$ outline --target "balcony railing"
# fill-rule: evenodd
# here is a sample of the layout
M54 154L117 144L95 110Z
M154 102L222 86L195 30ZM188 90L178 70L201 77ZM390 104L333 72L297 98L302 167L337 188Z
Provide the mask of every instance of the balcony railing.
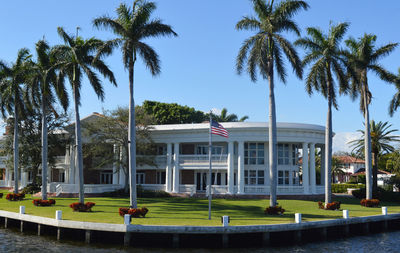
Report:
M209 160L209 156L207 155L180 155L179 158L179 162L181 165L190 164L208 164ZM212 160L213 164L224 164L224 166L227 162L227 155L223 154L224 155L212 155Z

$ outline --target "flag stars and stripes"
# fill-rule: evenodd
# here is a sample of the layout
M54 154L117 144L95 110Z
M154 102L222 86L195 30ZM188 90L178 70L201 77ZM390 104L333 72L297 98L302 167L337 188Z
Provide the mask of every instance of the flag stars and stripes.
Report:
M227 138L229 137L228 131L220 124L217 122L212 120L211 123L211 134L213 134L221 136Z

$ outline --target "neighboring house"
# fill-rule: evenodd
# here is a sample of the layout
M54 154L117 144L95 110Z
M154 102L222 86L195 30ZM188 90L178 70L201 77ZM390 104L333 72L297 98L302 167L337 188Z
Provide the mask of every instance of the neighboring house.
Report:
M380 170L378 170L377 178L377 182L378 186L384 186L389 181L392 176L394 176L396 175L389 172ZM355 173L351 176L358 177L360 175L365 175L365 168L361 169L356 173Z
M361 169L365 169L365 161L355 157L349 156L333 156L338 159L339 163L338 164L338 169L339 169L345 173L341 174L335 175L335 182L343 183L346 182L350 181L351 176L355 173L359 171Z
M152 126L151 137L157 147L154 154L156 166L145 165L137 167L137 183L145 189L160 190L176 193L205 193L207 188L209 161L208 153L209 123L195 124L159 125ZM222 124L229 132L229 139L213 135L212 162L212 191L216 194L269 194L269 170L268 123L231 122ZM325 127L316 125L289 123L277 123L278 195L299 194L320 194L324 192L323 180L316 182L315 159L315 149L320 149L324 157L324 146ZM49 192L62 193L78 193L78 175L75 164L75 151L72 145L65 147L65 153L59 156L56 165L49 169ZM97 193L115 190L124 187L126 174L114 164L100 168L91 168L85 160L84 169L85 193ZM0 182L4 186L12 186L12 169L8 169L0 164L0 168L5 168L4 180ZM310 153L301 169L298 164L300 154ZM26 185L28 181L28 172L22 172L22 185ZM101 115L95 113L81 120L83 122L92 120ZM122 156L119 146L114 145L113 151L116 156ZM89 139L83 139L83 143L88 143Z

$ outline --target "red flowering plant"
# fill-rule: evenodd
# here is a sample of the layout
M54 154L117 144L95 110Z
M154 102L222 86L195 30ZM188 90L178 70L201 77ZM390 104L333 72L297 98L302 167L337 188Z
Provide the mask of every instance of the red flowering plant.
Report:
M361 205L367 207L378 207L380 203L379 199L362 199L360 202Z
M119 208L119 213L122 217L126 214L132 215L130 216L134 218L138 218L142 217L145 218L145 217L149 210L145 207L139 208L121 208L123 207Z
M70 204L70 208L71 208L74 210L72 211L85 212L89 212L93 211L91 209L94 205L95 207L95 203L91 202L82 203L77 202Z
M264 210L264 214L273 215L284 215L282 214L286 211L282 207L277 205L278 206L268 207Z
M341 202L339 201L334 201L330 203L324 204L324 203L320 201L319 200L318 205L320 209L331 210L339 210L340 208Z
M36 206L48 206L55 205L56 201L54 199L46 200L39 199L35 199L31 202Z
M25 198L25 194L23 193L9 193L6 195L6 199L10 201L21 201Z

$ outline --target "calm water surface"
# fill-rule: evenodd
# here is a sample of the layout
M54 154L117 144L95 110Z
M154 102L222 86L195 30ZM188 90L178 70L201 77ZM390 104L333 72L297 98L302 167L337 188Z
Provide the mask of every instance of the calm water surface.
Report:
M3 229L0 229L0 252L55 252L60 252L64 253L71 252L77 253L90 252L100 253L107 252L162 252L228 252L265 252L353 252L400 252L400 232L392 232L363 236L353 237L348 239L306 244L307 245L274 248L230 249L151 249L126 248L103 246L89 246L82 243L70 242L58 242L51 238L43 237L39 237L35 235L22 235L21 233Z

